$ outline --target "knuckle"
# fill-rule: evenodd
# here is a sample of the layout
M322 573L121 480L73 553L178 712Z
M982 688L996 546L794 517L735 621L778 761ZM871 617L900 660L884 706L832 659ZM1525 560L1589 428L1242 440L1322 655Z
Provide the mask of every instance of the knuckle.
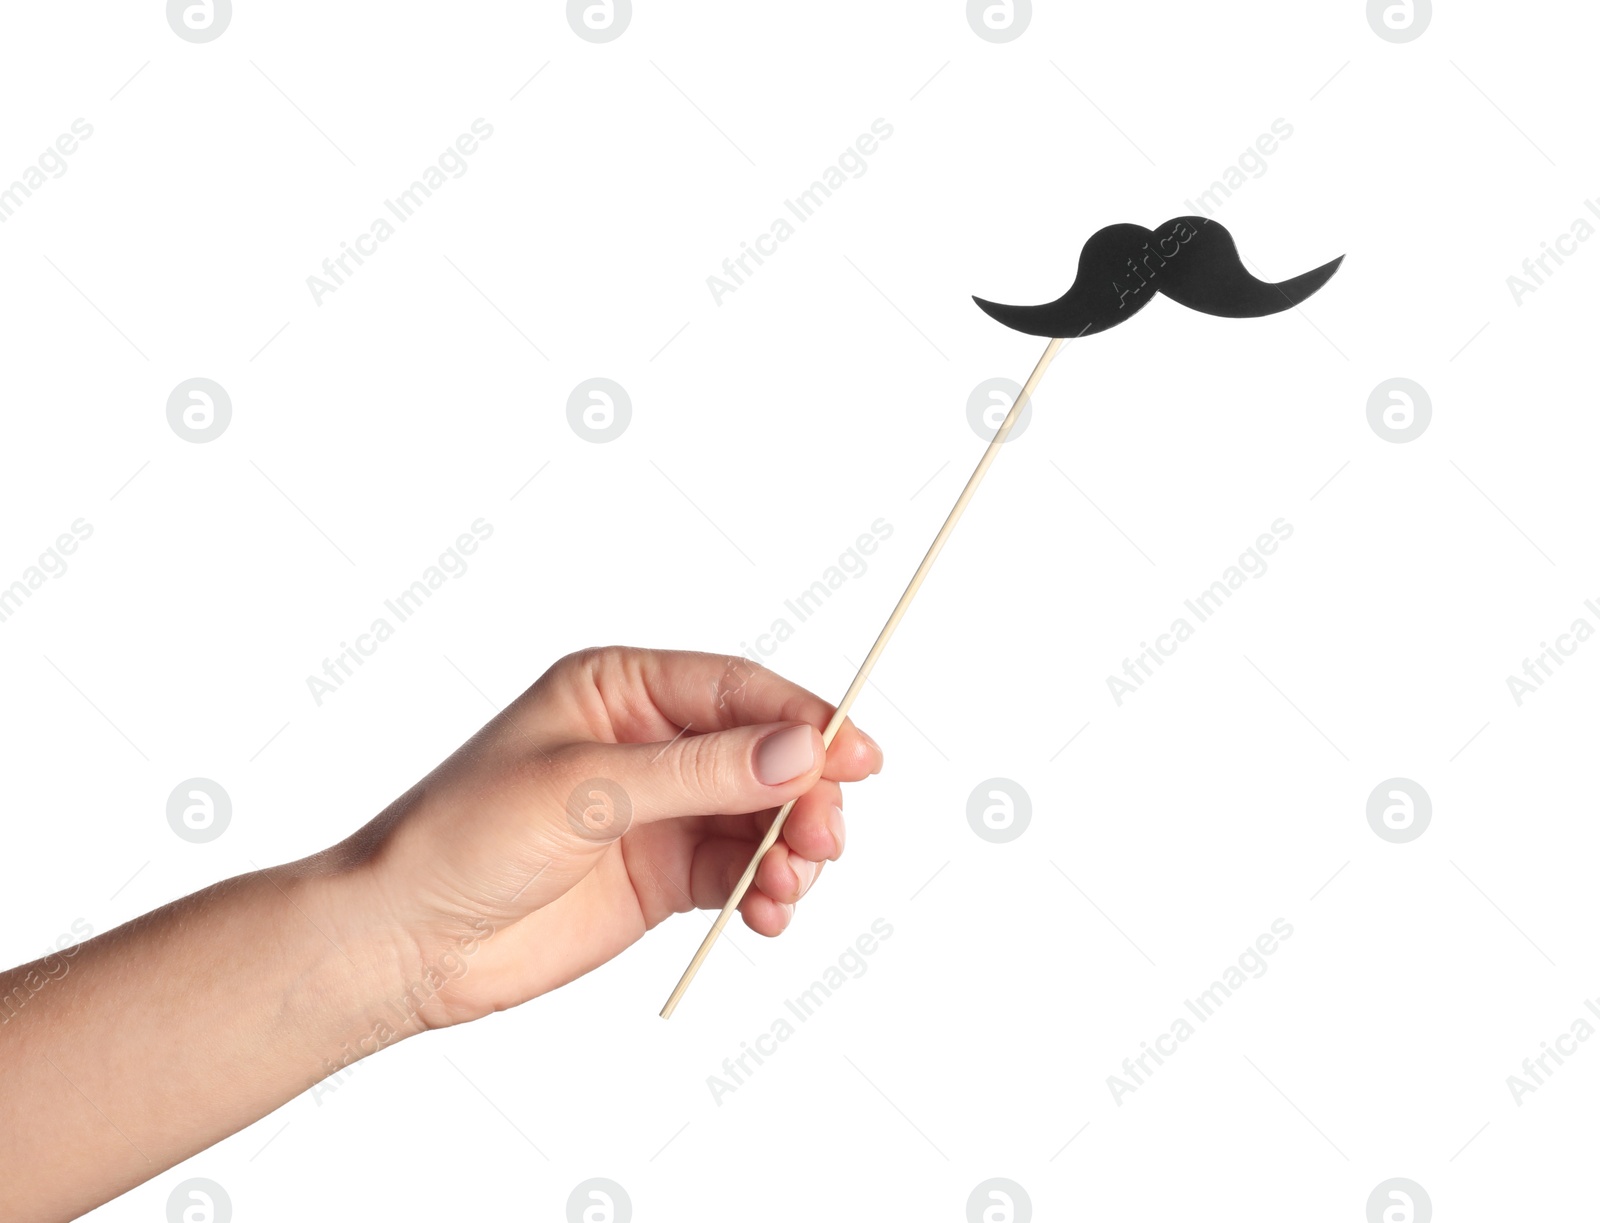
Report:
M528 766L538 779L541 788L556 806L562 806L577 789L600 772L592 755L583 744L562 745L531 760Z
M577 674L593 670L613 647L590 646L569 653L561 658L552 666L551 671L565 675Z
M687 736L680 741L680 747L673 757L677 784L688 793L710 796L720 794L729 788L731 771L724 754L717 749L714 735Z
M715 684L714 695L719 709L730 709L736 714L743 708L747 695L747 689L764 675L770 674L763 665L743 656L722 656L724 661L722 671Z
M583 744L558 747L540 762L543 787L555 810L555 816L585 840L601 842L615 839L628 831L633 819L633 796L618 777Z

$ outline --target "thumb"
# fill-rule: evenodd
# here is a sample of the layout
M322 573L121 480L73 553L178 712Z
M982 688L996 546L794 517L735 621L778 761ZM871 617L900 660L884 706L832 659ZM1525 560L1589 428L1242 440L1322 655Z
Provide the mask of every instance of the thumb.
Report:
M826 753L820 732L807 723L780 723L741 727L698 735L683 735L667 744L587 744L572 764L585 775L570 792L566 814L575 831L591 840L612 840L626 832L629 826L689 815L737 814L779 807L809 790L821 776Z

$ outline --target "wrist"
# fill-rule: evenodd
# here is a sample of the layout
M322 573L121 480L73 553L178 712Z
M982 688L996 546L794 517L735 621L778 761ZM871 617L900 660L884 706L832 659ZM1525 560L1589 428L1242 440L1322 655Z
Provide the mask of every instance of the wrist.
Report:
M417 903L416 885L408 883L407 856L396 852L394 844L348 843L284 868L311 896L348 943L349 959L338 958L349 975L340 987L357 1035L340 1054L356 1060L413 1035L480 1017L481 1010L462 996L462 985L482 948L498 932L495 923L485 914L459 910L445 920Z
M370 865L325 854L259 872L273 895L282 900L281 938L287 954L300 962L300 969L288 978L308 1016L316 1082L427 1028L404 1004L402 984L416 955L415 947L387 905Z

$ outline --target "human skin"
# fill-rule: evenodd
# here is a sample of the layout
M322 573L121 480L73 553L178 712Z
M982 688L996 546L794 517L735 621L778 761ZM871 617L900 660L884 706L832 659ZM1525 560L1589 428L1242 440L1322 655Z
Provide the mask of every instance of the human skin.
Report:
M0 1170L7 1218L27 1222L74 1218L248 1125L346 1065L403 1039L516 1006L571 981L615 956L671 914L724 904L778 807L798 801L739 909L747 926L766 937L782 933L800 899L844 846L841 785L879 771L880 749L847 720L826 752L819 732L833 712L825 701L743 658L607 647L565 657L439 766L348 839L304 860L229 879L44 960L0 974Z

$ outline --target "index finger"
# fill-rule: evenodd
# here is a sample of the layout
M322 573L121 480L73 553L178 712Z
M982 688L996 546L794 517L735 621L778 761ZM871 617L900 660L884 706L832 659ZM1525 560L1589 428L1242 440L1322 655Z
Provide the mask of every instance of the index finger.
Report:
M670 738L685 729L701 733L741 726L796 721L824 729L836 708L817 695L747 658L687 651L614 648L578 655L620 741L651 741ZM880 769L883 756L875 743L846 718L830 746L823 776L840 781L858 780Z

